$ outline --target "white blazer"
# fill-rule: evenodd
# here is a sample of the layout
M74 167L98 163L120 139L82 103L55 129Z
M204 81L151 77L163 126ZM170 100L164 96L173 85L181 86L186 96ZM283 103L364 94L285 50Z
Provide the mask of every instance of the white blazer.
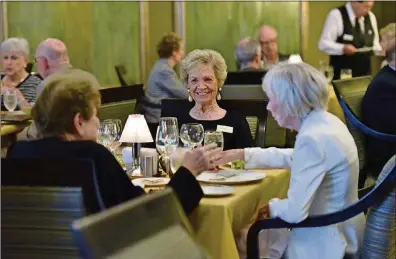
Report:
M266 148L268 149L253 148L245 149L245 168L285 168L291 170L290 184L286 200L274 199L270 201L270 209L271 217L278 217L290 223L297 223L303 221L307 216L326 214L340 210L350 205L358 200L358 184L359 166L357 148L353 138L344 124L335 116L323 110L312 110L304 120L297 136L294 149ZM346 254L357 257L359 248L361 244L365 225L365 216L361 214L345 222L325 227L315 228L300 228L292 229L290 233L286 252L287 258L296 259L342 259Z

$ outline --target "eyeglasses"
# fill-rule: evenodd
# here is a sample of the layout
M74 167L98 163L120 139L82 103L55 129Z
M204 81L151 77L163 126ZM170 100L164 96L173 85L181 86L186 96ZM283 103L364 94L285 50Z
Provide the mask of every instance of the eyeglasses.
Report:
M38 62L39 59L43 59L45 57L39 56L34 58L35 63L39 63Z

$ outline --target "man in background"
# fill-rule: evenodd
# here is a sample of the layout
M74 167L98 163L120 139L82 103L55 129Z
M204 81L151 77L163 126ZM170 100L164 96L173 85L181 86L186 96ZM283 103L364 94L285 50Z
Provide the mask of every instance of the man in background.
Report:
M370 11L374 5L374 1L351 1L340 7L331 11L328 15L318 45L319 49L330 56L330 64L334 69L334 80L340 79L341 75L341 69L351 69L353 77L363 76L371 74L371 70L370 57L374 52L381 51L378 34L377 21L375 15Z
M48 82L51 78L52 75L64 74L65 75L76 75L86 77L95 82L95 85L99 85L97 79L91 74L85 71L79 69L73 68L70 63L68 54L66 46L63 42L57 39L53 38L49 38L41 42L38 46L36 50L35 59L37 70L40 75L44 80L39 87L38 91L38 95L40 94L43 88Z
M257 71L261 69L261 48L259 42L249 37L244 37L246 38L241 39L236 48L235 53L236 58L237 62L239 65L240 71Z
M70 63L66 46L62 41L54 38L50 38L41 42L36 49L35 58L37 71L44 80L39 84L37 95L39 96L41 92L44 88L52 79L61 77L62 76L77 76L80 78L86 78L91 81L98 87L101 87L94 75L82 70L73 68ZM27 127L21 132L17 134L17 140L34 140L40 138L34 123Z
M262 66L264 70L268 70L274 65L278 64L278 63L283 61L287 61L290 55L283 55L278 52L277 32L272 26L264 25L258 29L258 40L261 46L262 56Z
M392 23L381 30L381 45L385 54L387 63L376 75L370 84L366 92L362 102L362 113L363 121L366 125L375 130L384 133L396 135L396 48L396 24ZM369 173L376 177L378 176L386 162L396 153L396 143L391 142L368 137L366 144L366 153L367 165Z

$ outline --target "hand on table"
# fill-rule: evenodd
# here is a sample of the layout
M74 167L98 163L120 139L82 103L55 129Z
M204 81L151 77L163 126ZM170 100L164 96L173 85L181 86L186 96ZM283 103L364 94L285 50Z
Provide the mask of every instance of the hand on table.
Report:
M205 170L214 169L216 164L217 164L217 160L221 158L221 150L223 149L217 147L215 143L209 145L197 148L187 152L186 153L183 160L182 166L186 168L195 176Z
M223 165L236 160L244 160L244 150L242 149L232 149L234 150L229 150L221 152L220 156L222 157L215 162L215 166L218 166Z

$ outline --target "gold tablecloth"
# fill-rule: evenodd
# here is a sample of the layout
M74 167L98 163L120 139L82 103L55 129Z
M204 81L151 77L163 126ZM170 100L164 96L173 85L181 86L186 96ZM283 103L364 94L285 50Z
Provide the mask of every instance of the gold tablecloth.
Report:
M213 259L239 259L239 258L234 236L243 228L252 221L261 206L267 204L270 199L275 197L282 198L286 197L289 184L290 174L287 170L258 170L261 172L266 172L267 176L260 182L246 185L234 185L235 190L235 194L231 196L219 198L203 198L198 207L189 218L196 233L196 238L199 244L211 255Z

